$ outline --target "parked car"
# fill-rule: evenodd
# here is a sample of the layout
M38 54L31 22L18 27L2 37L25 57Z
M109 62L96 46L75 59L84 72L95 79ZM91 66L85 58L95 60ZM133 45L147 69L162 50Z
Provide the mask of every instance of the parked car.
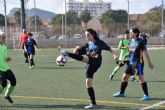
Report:
M120 39L124 38L124 34L120 34L116 37Z
M64 35L60 35L58 38L58 40L65 40L63 39L68 38Z
M48 39L57 39L57 36L52 36Z
M72 38L79 39L83 37L82 34L74 34L74 37Z

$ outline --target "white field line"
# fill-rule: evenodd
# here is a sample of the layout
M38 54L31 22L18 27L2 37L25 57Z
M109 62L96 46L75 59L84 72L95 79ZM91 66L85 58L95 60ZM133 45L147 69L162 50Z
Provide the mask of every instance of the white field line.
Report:
M165 104L165 101L161 101L159 102L154 104L150 106L139 109L141 110L146 110L159 106L163 104Z

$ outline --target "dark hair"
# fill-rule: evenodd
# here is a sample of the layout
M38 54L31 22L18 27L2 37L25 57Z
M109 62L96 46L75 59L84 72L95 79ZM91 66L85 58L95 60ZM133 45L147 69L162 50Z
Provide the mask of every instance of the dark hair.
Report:
M137 34L139 37L140 32L138 28L132 28L133 33Z
M129 34L129 30L125 30L125 33L123 34Z
M28 33L28 36L33 36L33 34L32 33Z
M96 31L90 28L90 29L85 30L88 31L92 36L93 34L93 36L95 40L99 40L99 38Z

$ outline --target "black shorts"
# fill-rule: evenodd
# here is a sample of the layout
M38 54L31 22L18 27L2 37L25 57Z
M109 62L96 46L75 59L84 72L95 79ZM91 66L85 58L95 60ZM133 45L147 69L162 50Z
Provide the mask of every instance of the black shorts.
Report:
M120 66L121 67L125 65L125 64L129 65L129 61L124 61L124 62L120 60L116 61L116 64Z
M126 69L125 72L126 74L135 75L133 74L138 75L143 75L144 73L143 72L144 64L142 63L138 63L136 64L129 64Z
M8 70L5 72L0 71L0 85L3 85L1 86L5 88L7 85L7 80L9 80L11 85L11 86L15 86L16 84L16 80L15 76L11 70Z
M86 73L86 78L93 78L94 74L98 69L101 65L101 60L93 57L89 57L89 61L88 64L85 65Z
M33 55L35 55L35 51L34 50L32 51L27 51L28 55L28 56Z

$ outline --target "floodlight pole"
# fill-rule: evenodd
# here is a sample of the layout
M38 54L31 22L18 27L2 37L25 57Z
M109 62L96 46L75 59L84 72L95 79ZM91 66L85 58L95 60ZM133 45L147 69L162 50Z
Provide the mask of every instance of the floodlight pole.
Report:
M23 29L26 29L25 16L25 11L24 0L20 0L21 4L21 31L23 31Z
M66 0L64 0L65 4L65 49L66 47L67 39L66 35L67 37L66 33L67 35L67 20L66 7Z
M5 17L4 15L5 19L5 28L6 40L6 44L8 40L7 27L7 20L6 7L6 0L4 0L4 13Z
M35 32L37 32L37 19L36 6L36 2L37 1L33 0L34 4L35 12L35 17L34 15L35 19L34 17L35 21Z
M127 12L128 13L127 20L127 28L129 31L130 26L128 25L130 25L129 20L129 0L127 0L128 7Z
M62 37L64 34L64 26L63 13L63 4L62 6Z
M97 23L98 11L98 7L97 5L97 10L96 8L97 13L95 23L96 32L97 30ZM98 5L98 3L98 2L99 1L95 0L96 4Z
M163 34L163 29L164 21L163 23L164 15L164 9L163 0L162 1L162 7L161 14L162 12L161 16L162 14L161 21L161 31Z

